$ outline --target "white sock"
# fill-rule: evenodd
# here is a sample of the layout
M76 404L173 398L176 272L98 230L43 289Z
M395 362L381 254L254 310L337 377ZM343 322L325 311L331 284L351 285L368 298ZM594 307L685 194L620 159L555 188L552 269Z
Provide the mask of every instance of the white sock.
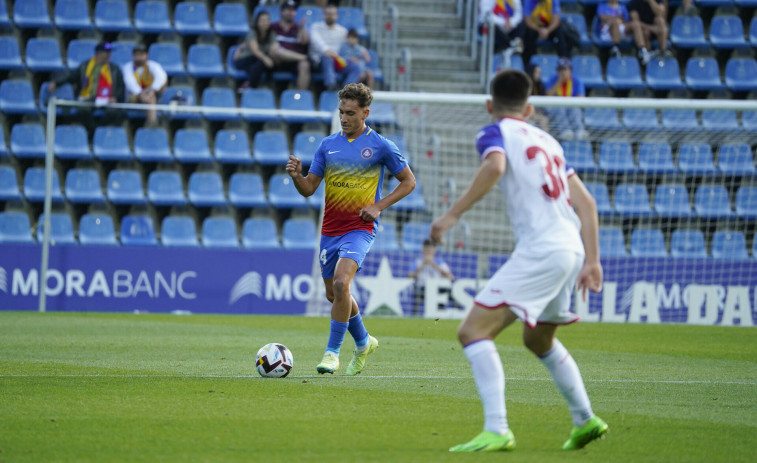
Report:
M492 340L487 339L478 341L464 347L464 352L469 361L483 407L485 420L484 430L504 435L508 430L505 402L505 377L500 357Z
M554 339L553 348L540 358L541 361L549 371L553 379L553 381L568 403L574 426L582 426L594 415L591 406L580 372L573 358L559 340Z

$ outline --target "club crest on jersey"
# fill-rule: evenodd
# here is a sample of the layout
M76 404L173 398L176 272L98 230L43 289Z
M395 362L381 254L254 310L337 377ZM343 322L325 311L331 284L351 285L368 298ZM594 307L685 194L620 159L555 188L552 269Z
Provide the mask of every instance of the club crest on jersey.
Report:
M373 156L373 152L371 148L367 147L362 149L360 154L363 159L369 159Z

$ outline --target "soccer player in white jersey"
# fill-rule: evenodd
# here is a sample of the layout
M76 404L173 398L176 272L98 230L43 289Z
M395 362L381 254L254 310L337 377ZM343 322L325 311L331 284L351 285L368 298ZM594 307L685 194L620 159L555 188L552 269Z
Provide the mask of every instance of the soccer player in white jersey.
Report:
M549 371L555 384L568 403L573 422L572 432L562 449L578 449L607 433L608 425L593 413L579 369L570 354L555 336L557 326L578 320L570 310L571 293L576 285L585 300L587 288L595 293L601 291L603 274L598 251L598 220L595 201L573 170L567 167L562 148L552 136L524 121L532 110L527 101L532 85L530 78L519 70L505 70L496 75L491 84L491 100L487 101L487 108L495 122L479 131L476 141L482 164L467 190L431 227L430 238L437 243L442 241L443 234L471 207L499 182L504 195L515 238L515 248L508 260L492 277L475 298L473 307L458 329L458 336L470 364L484 410L484 430L471 441L450 448L450 452L465 452L511 450L515 448L515 439L506 419L504 370L493 339L505 328L518 319L524 322L523 339L525 346L537 356Z

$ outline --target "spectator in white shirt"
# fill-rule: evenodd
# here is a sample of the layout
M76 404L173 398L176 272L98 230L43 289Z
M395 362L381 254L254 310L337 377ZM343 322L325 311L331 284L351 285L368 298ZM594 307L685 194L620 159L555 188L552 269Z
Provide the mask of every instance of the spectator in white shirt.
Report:
M357 63L339 57L338 53L341 46L347 42L347 29L337 23L338 11L336 6L330 5L324 9L324 21L312 24L310 32L310 50L312 61L320 66L323 76L323 83L327 90L335 90L337 86L337 72L341 72L344 77L342 84L355 83L360 80L361 68Z
M127 98L127 102L136 103L155 104L167 85L167 76L165 71L159 63L148 59L148 52L145 44L136 44L133 49L132 60L124 65L122 69ZM156 109L147 109L146 114L146 126L153 127L158 125L157 113Z

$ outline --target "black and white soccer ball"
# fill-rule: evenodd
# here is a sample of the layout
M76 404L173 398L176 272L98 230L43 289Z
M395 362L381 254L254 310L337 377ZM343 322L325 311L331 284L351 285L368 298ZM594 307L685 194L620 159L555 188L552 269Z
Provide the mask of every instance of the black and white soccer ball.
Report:
M290 350L282 344L276 343L268 343L257 352L255 365L259 374L264 377L279 378L286 377L290 372L294 365L293 356Z

